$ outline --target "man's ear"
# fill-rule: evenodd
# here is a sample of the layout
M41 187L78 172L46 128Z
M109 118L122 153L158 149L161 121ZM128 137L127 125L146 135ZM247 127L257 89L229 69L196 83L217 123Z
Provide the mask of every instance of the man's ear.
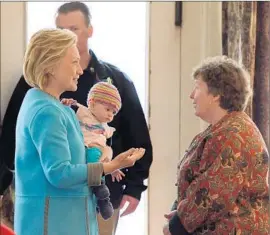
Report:
M93 27L91 24L88 28L88 38L91 38L93 34Z

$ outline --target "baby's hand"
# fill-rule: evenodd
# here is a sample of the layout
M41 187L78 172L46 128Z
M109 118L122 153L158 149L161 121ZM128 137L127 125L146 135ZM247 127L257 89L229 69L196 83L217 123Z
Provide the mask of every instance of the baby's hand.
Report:
M69 98L70 99L64 98L61 100L61 103L67 106L76 105L77 103L77 101L73 99Z
M118 169L118 170L115 171L111 174L112 178L112 182L115 182L116 179L118 182L122 180L125 175L122 171Z

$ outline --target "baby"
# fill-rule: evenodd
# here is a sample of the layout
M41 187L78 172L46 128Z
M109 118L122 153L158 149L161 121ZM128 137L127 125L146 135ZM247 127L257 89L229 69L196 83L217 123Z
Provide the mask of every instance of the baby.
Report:
M87 100L87 107L84 106L71 99L63 99L61 103L68 105L74 105L78 107L76 114L81 126L84 139L84 143L87 148L86 161L89 163L99 162L102 154L101 148L109 148L106 144L108 138L111 138L115 130L116 129L107 125L110 123L121 108L121 98L117 88L109 82L99 82L90 89ZM110 195L109 190L105 184L105 179L103 178L100 186L93 186L92 190L97 199L97 208L101 215L105 220L111 217L114 211L109 198ZM120 181L126 175L121 171L119 170L112 173L112 180ZM105 159L104 161L109 161L109 159ZM112 154L112 151L108 151Z

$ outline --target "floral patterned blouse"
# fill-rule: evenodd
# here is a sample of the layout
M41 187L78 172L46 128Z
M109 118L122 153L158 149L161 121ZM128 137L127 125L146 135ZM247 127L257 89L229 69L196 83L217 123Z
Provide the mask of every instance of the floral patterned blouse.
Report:
M269 154L264 141L258 129L251 119L243 112L232 112L227 115L215 125L209 126L206 130L195 137L178 166L178 189L177 212L181 222L189 233L195 234L212 235L269 235L269 199L268 168Z

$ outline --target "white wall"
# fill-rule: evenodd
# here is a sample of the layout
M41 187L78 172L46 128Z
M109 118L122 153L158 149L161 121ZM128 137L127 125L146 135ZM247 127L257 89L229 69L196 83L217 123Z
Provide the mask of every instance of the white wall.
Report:
M180 49L181 29L174 26L174 2L152 2L150 6L151 10L150 19L150 82L149 86L150 106L150 115L149 119L151 128L151 135L154 153L153 158L153 164L150 172L149 189L148 195L149 199L149 235L162 235L162 227L164 223L163 214L169 210L169 206L175 198L176 194L176 187L173 186L176 178L176 165L179 159L180 127L180 72L180 57L181 53Z
M151 111L150 115L151 135L154 148L154 159L150 174L148 199L149 197L149 235L161 235L163 226L166 220L163 217L164 213L168 212L174 199L176 199L176 188L174 184L176 181L176 165L193 137L206 126L205 124L199 121L194 115L191 101L189 97L193 84L191 77L192 68L201 60L206 57L221 54L221 2L183 2L183 23L181 28L174 26L174 2L151 2L150 35L150 99Z
M181 29L181 56L180 60L181 72L181 90L180 105L181 109L180 140L180 155L181 157L188 146L191 140L198 132L206 127L206 124L196 118L194 114L191 101L189 97L189 92L191 92L193 84L191 76L192 70L200 61L209 56L221 55L222 51L221 44L222 40L221 17L221 2L183 2L183 25Z
M154 159L150 174L149 185L149 235L161 235L164 222L163 214L168 211L176 194L176 189L174 185L176 178L176 165L194 135L206 126L194 117L191 103L188 96L192 88L191 70L199 61L207 56L221 54L221 2L183 2L183 27L174 27L174 2L150 2L150 33L149 59L150 75L149 94L151 110L150 117L151 134L154 150ZM1 72L0 76L1 86L1 117L3 117L9 98L22 71L22 62L25 45L25 19L24 2L1 2Z
M1 29L1 42L0 46L1 56L0 76L1 86L0 94L1 110L1 120L2 120L10 97L17 82L22 73L22 62L24 53L25 43L25 19L24 2L1 2Z

